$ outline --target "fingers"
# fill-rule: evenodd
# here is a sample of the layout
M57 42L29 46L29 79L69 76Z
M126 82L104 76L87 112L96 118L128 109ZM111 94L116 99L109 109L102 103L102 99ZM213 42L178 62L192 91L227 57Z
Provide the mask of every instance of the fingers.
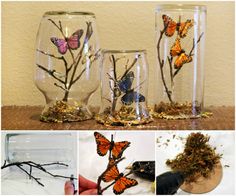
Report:
M96 189L97 188L97 184L96 183L89 180L80 175L79 176L79 187L80 187L84 189Z
M90 189L88 190L87 190L83 192L80 193L80 195L97 195L97 189Z
M68 181L65 183L64 190L65 195L74 195L74 186L72 182L70 181Z

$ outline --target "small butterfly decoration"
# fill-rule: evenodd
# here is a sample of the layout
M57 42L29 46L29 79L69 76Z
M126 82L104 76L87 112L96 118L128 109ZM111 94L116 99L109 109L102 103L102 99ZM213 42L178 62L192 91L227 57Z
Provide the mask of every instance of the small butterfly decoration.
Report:
M172 18L166 15L162 15L162 17L165 29L165 35L169 37L173 36L176 30L181 39L182 38L186 37L188 30L193 26L194 22L194 21L189 19L184 22L176 22L172 20Z
M113 187L113 192L116 194L121 194L128 188L129 188L138 184L138 182L134 179L129 178L125 176L124 175L123 173L119 173L119 171L116 165L113 165L107 169L103 175L102 180L105 182L110 182L114 180L115 180L115 183Z
M122 103L125 105L130 105L134 102L143 102L145 101L145 97L141 94L137 92L133 89L131 88L133 83L134 77L134 73L135 72L131 71L129 72L117 82L118 89L119 91L124 93L124 94L121 98ZM120 95L121 93L117 94Z
M131 142L125 141L117 142L111 141L111 142L104 136L100 133L96 132L94 132L94 135L97 146L97 153L101 156L105 156L110 149L112 153L112 157L115 159L119 159L122 155L125 149L129 147L130 143Z
M71 50L75 50L79 48L81 44L80 42L80 38L82 37L84 31L82 30L84 29L78 29L77 31L72 34L69 38L64 39L55 37L51 37L51 41L57 48L59 53L63 55L64 54L67 52L68 48L73 49Z
M174 63L174 68L177 69L181 68L184 65L182 64L188 63L192 61L192 57L186 54L184 50L182 48L180 43L180 39L178 38L177 37L172 47L171 48L170 53L171 57L177 57Z

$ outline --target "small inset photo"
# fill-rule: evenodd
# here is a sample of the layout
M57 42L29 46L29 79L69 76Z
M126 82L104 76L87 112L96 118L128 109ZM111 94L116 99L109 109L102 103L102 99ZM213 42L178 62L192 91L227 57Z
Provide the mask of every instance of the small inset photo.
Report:
M1 145L2 149L1 156L1 195L53 195L76 194L78 186L77 165L77 133L67 132L24 132L1 132Z
M79 194L101 194L109 195L113 194L138 195L155 195L155 190L155 132L132 132L120 131L118 132L114 131L100 132L79 132Z
M230 194L234 195L235 177L234 161L235 147L234 140L235 136L233 131L213 131L215 132L208 131L196 132L187 131L185 132L156 132L156 195L165 195L178 194L182 195L191 194Z

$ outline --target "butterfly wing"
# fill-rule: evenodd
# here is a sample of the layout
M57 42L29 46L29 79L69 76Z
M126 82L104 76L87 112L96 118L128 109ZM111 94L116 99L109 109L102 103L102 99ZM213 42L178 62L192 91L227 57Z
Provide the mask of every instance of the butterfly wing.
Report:
M186 53L181 53L181 55L176 58L174 65L175 69L178 69L184 65L182 64L188 63L192 61L192 57L185 54Z
M107 182L113 181L114 180L118 178L119 177L119 173L118 169L116 165L114 165L108 169L103 173L102 177L102 181Z
M122 194L126 189L136 185L139 183L134 179L129 178L125 177L120 177L115 183L114 187L113 188L113 192L116 194Z
M127 90L131 89L132 84L134 79L134 75L133 71L128 72L118 83L118 86L121 91L124 92L129 91Z
M181 43L180 45L180 40L178 37L175 41L175 42L171 48L170 53L170 54L172 57L177 56L182 52Z
M126 105L130 105L134 102L143 102L145 101L145 97L141 94L136 92L137 91L132 90L130 91L129 91L124 95L123 95L121 99L122 103Z
M110 142L106 137L101 134L97 132L94 132L94 134L97 146L97 153L101 156L105 156L110 148L111 143Z
M186 37L188 30L193 26L194 22L193 20L187 20L186 22L182 23L181 22L178 28L178 33L181 38L182 38Z
M129 148L130 142L126 141L121 141L123 142L115 142L112 150L112 155L114 159L122 158L121 157L124 151L128 146Z
M165 34L165 35L169 37L173 36L173 34L174 34L177 27L177 23L170 18L170 17L166 15L162 15L163 22L164 24L165 29L166 27Z
M54 45L58 48L58 52L61 54L65 54L67 51L68 47L67 43L64 39L60 39L55 37L51 37L51 40Z
M80 39L82 36L84 31L81 29L78 30L72 34L72 36L68 38L67 43L68 41L68 46L72 49L74 49L72 50L76 49L80 47Z

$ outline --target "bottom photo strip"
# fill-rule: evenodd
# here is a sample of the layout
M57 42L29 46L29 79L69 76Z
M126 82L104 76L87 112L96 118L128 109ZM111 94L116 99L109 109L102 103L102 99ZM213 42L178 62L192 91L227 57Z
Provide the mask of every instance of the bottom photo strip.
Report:
M1 133L1 195L23 195L27 194L34 195L111 195L115 194L134 195L165 195L210 194L235 195L235 135L234 131L160 131L156 132L152 131L106 131L34 132L27 131L25 132L6 131Z

